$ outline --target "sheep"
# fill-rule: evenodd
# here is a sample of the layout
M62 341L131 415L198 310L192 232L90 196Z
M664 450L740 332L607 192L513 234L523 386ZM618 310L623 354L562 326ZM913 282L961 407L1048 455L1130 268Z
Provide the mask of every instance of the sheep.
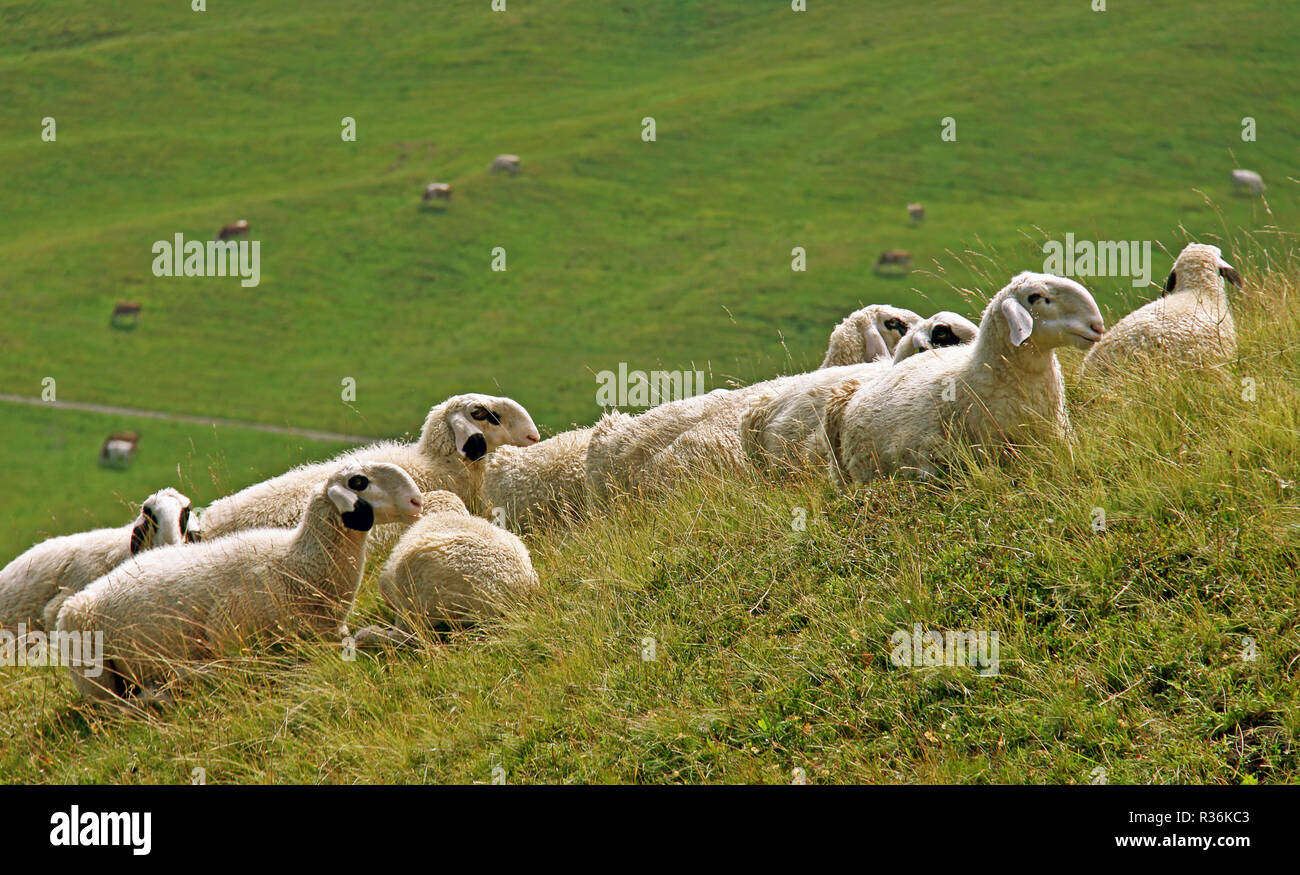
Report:
M1259 173L1250 170L1240 169L1234 169L1231 173L1234 192L1240 193L1261 195L1265 193L1266 188Z
M114 432L107 437L101 446L99 457L99 462L102 466L113 467L128 467L133 460L140 436L137 432Z
M451 200L453 193L453 189L451 185L446 183L433 182L427 185L422 196L422 201L437 200Z
M299 466L282 475L248 487L213 503L200 515L199 528L204 540L251 528L295 526L319 482L343 461L361 459L393 463L407 470L423 492L448 489L470 504L476 504L484 469L483 457L505 444L525 446L539 441L537 428L527 411L513 399L477 394L464 394L449 398L429 411L417 443L384 442L350 450L331 460ZM377 545L393 540L395 528L376 533Z
M1132 359L1159 358L1184 367L1200 368L1209 367L1236 356L1236 332L1225 290L1225 279L1240 287L1242 282L1239 274L1214 245L1190 243L1180 252L1167 279L1163 296L1130 313L1111 327L1104 338L1086 353L1082 368L1085 375L1107 370Z
M938 458L947 440L962 440L978 446L1007 445L1038 432L1057 437L1070 436L1063 381L1054 349L1065 344L1087 349L1101 338L1105 327L1094 298L1074 280L1024 271L994 296L985 309L974 343L938 349L906 359L867 380L848 380L832 391L826 406L826 437L832 456L832 472L838 481L862 482L903 470L934 477Z
M539 584L527 547L517 536L483 519L471 515L462 500L450 492L440 491L424 495L425 512L420 521L407 530L389 557L379 577L380 595L397 616L396 631L370 626L359 631L354 639L363 646L374 640L408 641L416 629L460 627L494 617L511 601Z
M0 570L0 629L53 630L58 609L69 596L78 592L99 577L136 555L158 546L180 544L192 538L189 528L192 501L175 489L167 488L147 496L136 519L125 526L101 529L48 539L29 549Z
M507 171L514 175L519 172L520 162L519 156L510 154L501 154L496 157L490 166L490 172Z
M937 348L958 345L971 342L977 335L978 327L962 316L949 311L942 311L913 325L905 336L898 342L893 355L893 362L897 363L917 353Z
M831 458L824 427L826 403L832 390L847 379L868 380L918 352L970 342L977 335L977 327L959 314L943 311L916 323L897 345L893 360L881 359L866 364L823 368L787 382L754 398L739 424L742 449L752 463L791 471L826 470Z
M878 274L895 273L902 275L910 271L910 252L903 250L885 250L873 266L873 271ZM897 272L890 271L886 268L898 268Z
M572 518L585 508L586 494L585 464L593 426L563 432L534 445L523 447L503 446L491 455L486 464L482 482L480 506L484 514L498 522L520 531L526 531L548 523ZM499 508L504 519L495 520Z
M250 230L250 225L248 221L242 219L233 223L223 226L218 232L215 238L218 241L224 241L230 238L241 235L247 235Z
M911 327L921 321L921 317L912 311L886 305L874 304L859 309L843 319L831 333L826 353L821 368L870 362L893 354L899 342Z
M111 571L68 600L58 613L56 630L63 636L102 633L102 658L91 662L75 656L68 660L75 689L91 700L123 698L135 690L152 694L187 662L214 658L232 648L275 634L325 635L337 630L351 610L364 568L368 533L376 523L410 523L419 518L423 499L413 479L398 466L381 462L348 460L335 466L311 493L296 528L249 530L184 548L166 547L140 555L134 562Z
M907 207L908 212L911 219L914 223L918 224L923 221L925 213L924 206L919 203L909 203Z

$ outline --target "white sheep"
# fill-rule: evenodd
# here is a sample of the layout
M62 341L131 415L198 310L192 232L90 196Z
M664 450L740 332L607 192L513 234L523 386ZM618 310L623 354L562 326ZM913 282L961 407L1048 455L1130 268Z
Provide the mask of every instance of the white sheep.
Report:
M1234 169L1231 174L1234 191L1261 195L1265 193L1266 188L1259 173L1250 170L1240 169Z
M470 625L499 615L502 609L539 583L527 548L517 536L485 520L471 515L462 501L451 493L440 491L424 495L425 512L420 521L407 530L393 550L379 577L379 593L398 618L396 632L373 626L360 630L355 637L360 645L375 640L403 641L420 628L444 628Z
M978 332L978 327L963 316L949 311L942 311L916 323L898 343L893 353L893 362L896 363L917 353L947 346L955 346L973 341Z
M549 523L572 519L586 509L586 460L593 427L563 432L534 445L523 447L503 446L488 458L483 477L480 506L482 513L494 521L520 531L527 531ZM505 518L496 520L498 512Z
M317 484L343 461L362 459L399 465L409 473L423 492L445 489L454 492L470 505L476 503L483 473L485 455L504 445L529 445L539 440L536 426L527 411L513 399L476 394L455 395L430 410L417 443L384 442L348 451L329 461L303 465L214 502L200 515L199 528L204 539L252 528L295 526ZM395 531L377 533L381 541L394 539Z
M828 470L831 456L824 425L826 403L833 389L849 379L866 381L917 353L970 342L977 334L977 326L956 313L944 311L915 323L898 343L892 361L881 359L865 364L823 368L792 380L778 381L753 399L748 410L742 415L739 427L742 448L747 458L756 465L768 465L780 470L793 471Z
M375 523L408 523L418 519L423 499L413 480L400 467L380 462L348 461L339 465L313 490L296 528L246 531L183 548L169 546L142 554L133 562L113 570L67 600L57 616L57 631L66 635L103 634L102 660L69 659L74 686L84 695L96 700L124 696L137 689L150 693L174 677L185 662L210 659L263 636L290 634L324 635L337 631L352 607L365 563L367 535Z
M1132 312L1114 324L1084 358L1083 373L1101 372L1135 359L1160 359L1180 367L1201 368L1221 363L1236 356L1236 331L1225 290L1225 279L1240 287L1241 279L1234 267L1224 260L1219 249L1211 245L1193 243L1187 245L1178 256L1166 282L1164 295Z
M912 311L887 305L873 304L862 308L846 316L832 331L821 368L871 362L879 358L888 358L893 354L898 343L911 327L921 321L921 317Z
M978 446L1005 446L1039 434L1062 437L1070 433L1063 381L1054 349L1067 344L1086 349L1101 338L1104 324L1095 300L1083 286L1069 279L1027 272L1015 276L986 306L974 343L938 349L911 357L865 381L849 380L832 392L826 408L826 433L839 479L860 482L903 470L933 476L948 441L961 441Z
M0 629L15 630L20 624L28 631L53 630L58 609L69 596L81 590L96 579L136 555L158 546L181 544L192 537L189 527L191 503L189 498L172 488L165 488L146 498L135 521L119 528L107 528L52 538L35 545L0 570Z
M490 172L507 171L514 175L519 172L520 164L520 156L511 154L501 154L496 157L490 166Z

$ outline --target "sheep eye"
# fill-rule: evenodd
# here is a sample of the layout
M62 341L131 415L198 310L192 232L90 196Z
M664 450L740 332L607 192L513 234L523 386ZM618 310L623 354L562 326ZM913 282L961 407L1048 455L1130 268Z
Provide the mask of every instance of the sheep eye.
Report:
M369 486L369 479L362 475L353 475L348 481L348 488L357 492L363 491Z
M899 319L893 318L886 321L885 327L889 330L902 334L906 334L906 327Z
M1051 304L1051 300L1038 293L1031 293L1028 297L1028 303L1032 305L1038 301L1041 301L1045 304Z
M471 417L478 421L485 421L493 425L500 425L500 419L497 414L482 406L478 406L471 410Z

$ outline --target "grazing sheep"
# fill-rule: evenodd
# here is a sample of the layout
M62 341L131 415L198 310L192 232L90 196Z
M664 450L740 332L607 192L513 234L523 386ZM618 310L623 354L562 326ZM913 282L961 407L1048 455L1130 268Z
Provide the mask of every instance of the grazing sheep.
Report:
M826 434L838 478L862 482L907 469L930 477L948 441L957 440L976 445L1007 445L1039 433L1064 437L1070 432L1062 375L1053 349L1067 344L1086 349L1102 337L1103 321L1093 297L1083 286L1069 279L1028 272L1019 274L990 300L973 344L938 349L904 360L868 380L849 380L832 392L826 407Z
M410 523L419 517L422 500L414 481L400 468L389 463L348 461L336 466L312 492L296 529L257 529L184 548L168 547L142 554L135 561L110 572L67 600L57 616L57 630L64 634L103 633L103 664L70 659L74 687L92 700L124 697L136 689L150 691L174 677L180 662L214 658L231 647L277 633L328 634L338 629L351 609L364 569L368 531L377 523Z
M113 467L126 467L132 462L140 437L137 432L114 432L107 437L101 446L99 461L101 465Z
M442 491L424 495L425 513L420 521L407 530L392 552L379 577L379 593L397 615L397 633L374 626L359 630L355 639L363 645L376 638L403 642L418 628L461 627L494 617L512 600L539 584L527 547L516 535L470 514L458 496Z
M508 171L513 175L519 173L520 163L520 156L509 154L501 154L496 157L490 166L490 172Z
M873 266L873 271L878 274L893 273L906 274L910 269L910 252L902 250L885 250ZM887 268L897 268L897 271L887 271Z
M1233 169L1232 174L1232 181L1234 192L1248 194L1256 194L1261 195L1265 193L1266 189L1261 176L1255 171L1240 169Z
M919 223L923 221L925 215L925 211L923 205L919 203L910 203L907 207L908 212L911 219L914 223Z
M250 229L249 221L241 219L233 223L223 226L217 234L215 239L219 241L223 241L236 236L248 234Z
M437 200L451 200L453 193L453 189L451 185L447 183L442 183L434 182L427 185L422 197L422 201Z
M897 363L917 353L937 348L959 345L973 341L978 332L978 327L961 315L948 311L942 311L921 321L912 327L895 348L892 362Z
M589 427L560 433L537 444L525 447L503 446L491 455L484 471L480 506L483 513L492 519L498 507L505 514L502 523L517 531L527 531L549 523L574 518L586 508L586 459L593 429Z
M828 470L831 456L824 425L826 403L832 390L846 380L866 381L918 352L971 342L977 334L977 327L960 315L945 311L922 320L913 326L898 344L892 361L880 359L868 364L824 368L783 383L755 398L740 420L741 445L746 457L753 463L790 471Z
M873 304L855 311L843 319L832 331L821 368L870 362L880 358L889 358L894 352L899 342L911 327L921 321L921 317L912 311L887 305Z
M53 630L53 620L63 602L99 577L136 555L157 546L180 544L189 539L190 499L173 488L158 491L146 498L135 521L122 527L102 529L52 538L35 545L0 570L0 629L14 630L20 623L28 630Z
M110 317L110 327L126 329L134 328L138 323L142 308L141 303L129 301L120 301L115 306Z
M1213 366L1236 356L1235 326L1225 291L1225 279L1240 287L1241 279L1234 267L1224 260L1219 249L1211 245L1193 243L1187 245L1178 256L1166 282L1164 295L1132 312L1114 324L1084 358L1083 373L1107 370L1134 359L1160 359L1181 367L1201 368Z
M292 527L298 520L320 481L344 461L362 459L392 463L406 469L423 492L448 489L470 504L475 504L483 474L485 455L506 444L525 446L539 441L536 427L526 410L513 399L476 394L454 396L431 409L417 443L384 442L350 450L329 461L304 465L214 502L200 516L199 529L205 540L245 529L269 527ZM392 539L395 531L377 533L379 543Z

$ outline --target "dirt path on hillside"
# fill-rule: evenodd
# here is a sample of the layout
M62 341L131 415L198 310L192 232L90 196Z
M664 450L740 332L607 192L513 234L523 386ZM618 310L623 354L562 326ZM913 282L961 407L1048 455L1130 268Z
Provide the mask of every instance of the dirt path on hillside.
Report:
M369 443L378 440L378 438L272 425L268 424L189 415L79 402L55 401L45 401L39 398L0 393L0 402L11 403L128 417L153 419L205 426L246 429L276 434L307 438L313 440L358 443Z

